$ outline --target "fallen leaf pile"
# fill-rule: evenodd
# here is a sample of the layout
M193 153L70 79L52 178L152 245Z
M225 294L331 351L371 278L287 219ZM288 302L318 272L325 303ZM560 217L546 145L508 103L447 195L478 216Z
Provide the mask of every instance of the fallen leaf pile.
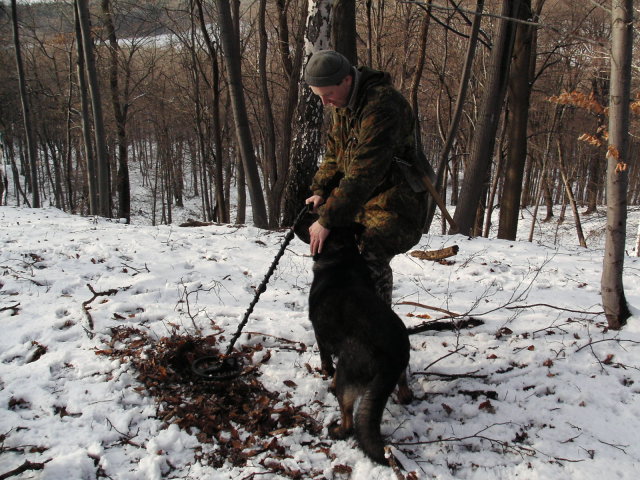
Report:
M139 329L127 327L113 329L108 347L95 353L131 363L137 373L137 378L158 404L157 417L169 424L176 424L182 429L196 435L199 441L212 447L206 454L202 453L200 460L217 468L228 462L236 466L244 466L248 459L260 456L273 460L286 458L286 451L279 442L279 438L294 428L301 428L315 436L321 431L321 425L307 413L288 402L285 395L268 391L258 379L260 366L253 364L253 354L264 349L261 344L246 346L237 354L242 371L237 378L225 380L209 380L201 378L192 372L191 365L194 359L219 355L216 336L201 337L176 335L155 340Z

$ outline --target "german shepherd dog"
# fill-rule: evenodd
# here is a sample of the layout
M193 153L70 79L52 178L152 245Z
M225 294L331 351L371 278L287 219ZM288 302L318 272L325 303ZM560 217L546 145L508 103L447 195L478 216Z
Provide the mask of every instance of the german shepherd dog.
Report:
M334 228L330 233L323 246L322 252L314 257L313 271L314 275L309 296L309 314L315 333L323 371L330 376L334 375L335 390L341 413L341 424L330 427L329 434L335 439L344 439L354 433L360 448L374 461L386 465L384 442L379 429L386 403L409 362L410 349L407 331L402 321L393 311L375 292L367 266L357 247L354 228ZM303 241L309 242L308 225L303 225L295 230ZM354 418L354 409L357 398L361 400ZM337 359L335 370L333 364L333 356Z

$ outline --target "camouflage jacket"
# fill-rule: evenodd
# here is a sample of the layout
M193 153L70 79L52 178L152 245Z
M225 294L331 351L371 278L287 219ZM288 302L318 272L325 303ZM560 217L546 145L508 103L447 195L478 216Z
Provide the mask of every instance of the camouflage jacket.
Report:
M334 109L324 158L314 177L311 188L313 194L322 196L326 201L320 209L319 223L329 229L356 221L365 227L363 241L377 242L389 255L405 252L419 241L426 216L426 194L413 192L398 165L397 160L416 164L414 117L409 103L392 85L388 74L362 66L348 106Z

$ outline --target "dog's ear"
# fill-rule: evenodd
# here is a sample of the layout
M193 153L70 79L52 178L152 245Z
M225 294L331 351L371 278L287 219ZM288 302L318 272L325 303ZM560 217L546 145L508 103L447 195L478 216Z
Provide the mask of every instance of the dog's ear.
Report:
M310 243L309 227L317 220L319 216L315 214L309 212L302 217L294 226L294 232L297 237L304 242L308 244Z

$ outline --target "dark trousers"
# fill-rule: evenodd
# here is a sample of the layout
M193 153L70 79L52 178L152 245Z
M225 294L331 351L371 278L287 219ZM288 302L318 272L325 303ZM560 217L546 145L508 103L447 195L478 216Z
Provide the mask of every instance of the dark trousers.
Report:
M390 263L393 257L385 253L379 248L375 248L375 246L363 245L361 252L364 259L369 269L372 280L377 294L381 298L390 306L392 301L393 275Z

